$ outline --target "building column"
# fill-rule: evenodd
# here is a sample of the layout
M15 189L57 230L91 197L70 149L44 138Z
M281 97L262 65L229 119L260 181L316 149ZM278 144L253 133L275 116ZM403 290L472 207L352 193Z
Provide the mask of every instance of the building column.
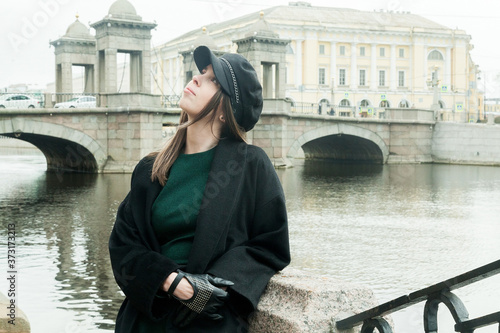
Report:
M182 80L176 80L175 93L178 95L182 95L182 93L183 89L181 85L182 85ZM179 68L179 73L180 73L185 70L183 68L181 72L180 70L181 66L180 56L179 54L176 58L176 64L175 66L178 70Z
M444 72L445 70L444 77L444 81L450 90L451 92L451 47L446 47L446 52L445 67Z
M413 94L414 84L414 65L413 52L414 52L413 48L413 44L412 43L409 47L409 64L410 62L409 69L410 67L408 80L409 84L409 88L412 92Z
M330 88L334 89L335 84L339 85L338 84L336 77L337 77L336 72L337 71L336 66L337 68L336 61L336 42L331 41L333 42L330 43L331 48L330 53L330 76L331 80L330 84L333 86Z
M392 43L391 48L391 57L390 61L391 67L391 76L390 83L391 81L390 89L393 90L397 90L397 79L398 81L396 62L396 45Z
M170 95L175 94L175 91L172 90L176 88L173 85L173 60L171 57L169 60L168 58L169 68L168 87L169 90L167 94L165 95Z
M298 89L301 86L303 81L302 76L302 45L303 39L297 39L299 40L295 40L296 47L295 62L295 84Z
M352 90L356 90L357 82L357 43L351 43L351 76L350 89Z
M427 59L428 55L428 47L426 46L425 45L423 50L424 54L424 68L423 83L422 83L425 90L427 88L428 70L428 63Z
M373 43L371 45L371 80L370 89L375 91L376 90L377 90L378 83L377 76L377 59L376 48L377 44Z

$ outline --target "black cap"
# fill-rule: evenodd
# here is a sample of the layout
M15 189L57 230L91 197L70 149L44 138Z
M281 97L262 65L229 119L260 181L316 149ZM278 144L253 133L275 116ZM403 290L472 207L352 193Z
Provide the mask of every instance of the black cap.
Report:
M194 60L200 72L208 65L212 64L215 76L222 88L223 92L230 96L234 115L237 123L247 131L251 130L257 122L261 114L263 105L262 88L255 70L248 60L239 54L229 53L225 54L219 58L206 46L199 46L194 51Z

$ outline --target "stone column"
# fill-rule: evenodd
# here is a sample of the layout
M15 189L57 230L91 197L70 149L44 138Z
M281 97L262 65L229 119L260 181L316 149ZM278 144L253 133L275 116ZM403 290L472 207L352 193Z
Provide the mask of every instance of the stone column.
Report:
M61 65L61 86L60 84L61 91L58 92L65 93L71 93L73 92L72 85L73 80L72 79L72 63L68 62L62 62Z
M273 95L273 65L268 63L264 63L266 64L262 64L263 70L263 97L266 98L274 98Z
M131 52L130 55L130 92L142 92L142 83L143 79L142 70L142 52Z
M94 88L94 66L92 65L86 65L85 68L85 76L84 81L85 79L84 88L85 86L84 93L94 93L96 92Z
M103 90L101 86L102 91L109 93L117 93L117 49L105 49L104 52L104 80L103 84L105 85Z
M391 48L391 57L390 61L391 67L390 83L391 81L390 89L392 90L396 90L397 88L397 84L398 80L396 64L396 45L392 43Z
M357 43L351 43L351 76L350 89L352 90L356 90L357 82Z
M297 88L301 85L302 85L302 45L303 39L298 39L295 41L296 45L295 64L295 84Z
M377 66L376 43L372 43L371 46L371 82L370 86L371 90L377 90L378 83L377 74Z
M150 45L150 40L144 41L147 46L140 54L140 61L141 65L140 76L140 84L141 86L139 91L144 93L151 94L152 90L152 75L150 69L152 65L151 60L151 53L149 45ZM160 70L160 65L157 69Z
M337 69L336 58L336 42L334 42L332 41L330 45L331 46L330 57L330 62L331 66L330 71L330 75L332 87L330 88L334 89L334 85L337 84L338 86L338 82L336 82L336 77L337 77L336 73Z

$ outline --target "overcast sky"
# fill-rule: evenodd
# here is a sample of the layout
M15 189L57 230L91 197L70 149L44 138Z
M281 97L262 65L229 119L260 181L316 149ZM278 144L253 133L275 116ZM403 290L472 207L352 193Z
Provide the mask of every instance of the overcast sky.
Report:
M54 40L65 34L67 28L75 19L75 14L79 14L81 23L88 25L102 19L107 13L114 0L21 0L13 1L1 0L0 5L2 16L0 23L0 88L19 83L39 84L43 87L54 80L54 65L55 59L53 46L49 48L49 41ZM446 26L465 30L472 38L474 49L471 53L474 61L486 75L487 95L498 94L493 88L497 74L500 72L500 44L498 40L500 32L500 0L478 0L472 1L454 0L309 0L313 6L322 6L352 8L369 11L378 10L409 11L414 14L420 15ZM159 25L153 33L152 44L158 45L188 31L199 28L210 23L223 21L266 8L279 5L288 5L288 0L184 0L175 1L155 0L130 0L144 21L155 22Z

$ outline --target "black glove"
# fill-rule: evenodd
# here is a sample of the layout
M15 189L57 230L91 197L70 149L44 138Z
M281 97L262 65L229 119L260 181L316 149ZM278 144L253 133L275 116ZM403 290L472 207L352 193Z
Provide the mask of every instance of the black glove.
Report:
M178 270L178 275L174 280L169 288L168 293L177 299L183 306L179 307L175 315L173 323L176 327L183 328L190 324L192 320L199 316L216 321L223 319L223 316L217 313L220 307L227 301L229 294L219 287L228 287L234 285L233 282L216 277L213 277L207 274L191 274ZM194 294L189 300L181 300L173 296L173 292L183 277L186 278L193 288Z

